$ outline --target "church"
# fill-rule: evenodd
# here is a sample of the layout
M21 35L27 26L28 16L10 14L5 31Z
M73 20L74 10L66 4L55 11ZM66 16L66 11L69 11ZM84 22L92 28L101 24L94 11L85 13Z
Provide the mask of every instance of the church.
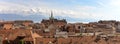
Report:
M51 12L51 17L50 15L49 19L44 19L40 22L44 24L46 28L50 25L52 24L58 26L56 27L60 27L63 26L67 24L67 21L64 19L60 20L55 18L54 19L53 12Z

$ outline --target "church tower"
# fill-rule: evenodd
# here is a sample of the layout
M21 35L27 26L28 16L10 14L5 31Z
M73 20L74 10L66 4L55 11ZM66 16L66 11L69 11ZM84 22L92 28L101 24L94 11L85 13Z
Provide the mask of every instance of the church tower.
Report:
M50 24L54 24L54 21L53 12L51 11L49 19L50 23Z
M50 15L52 15L48 18L51 20L53 20L54 19L52 10Z

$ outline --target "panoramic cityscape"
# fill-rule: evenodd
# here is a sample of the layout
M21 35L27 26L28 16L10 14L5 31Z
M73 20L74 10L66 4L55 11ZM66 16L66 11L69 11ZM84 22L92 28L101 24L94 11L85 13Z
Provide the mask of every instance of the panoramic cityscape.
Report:
M60 20L55 18L54 17L53 13L51 11L51 17L50 15L49 19L41 19L43 20L39 23L35 23L31 20L23 20L7 21L0 21L0 44L119 44L120 42L120 21L111 20L105 21L106 20L101 20L97 22L81 23L69 23L64 19Z
M120 44L120 7L120 0L0 0L0 44Z

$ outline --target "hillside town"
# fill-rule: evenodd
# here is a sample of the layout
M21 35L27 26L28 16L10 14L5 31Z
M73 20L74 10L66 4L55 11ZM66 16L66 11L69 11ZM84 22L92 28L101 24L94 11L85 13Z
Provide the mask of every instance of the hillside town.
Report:
M81 23L69 23L64 19L61 20L54 18L52 12L51 15L49 18L50 19L44 19L40 22L39 23L35 23L31 20L22 20L6 21L0 21L0 44L120 44L120 21L110 20L101 20L97 22Z

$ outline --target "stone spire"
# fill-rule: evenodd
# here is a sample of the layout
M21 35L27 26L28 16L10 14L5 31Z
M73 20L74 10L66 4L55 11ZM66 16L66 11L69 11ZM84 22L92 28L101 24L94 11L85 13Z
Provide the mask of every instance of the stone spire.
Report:
M52 10L51 13L50 19L54 19Z

